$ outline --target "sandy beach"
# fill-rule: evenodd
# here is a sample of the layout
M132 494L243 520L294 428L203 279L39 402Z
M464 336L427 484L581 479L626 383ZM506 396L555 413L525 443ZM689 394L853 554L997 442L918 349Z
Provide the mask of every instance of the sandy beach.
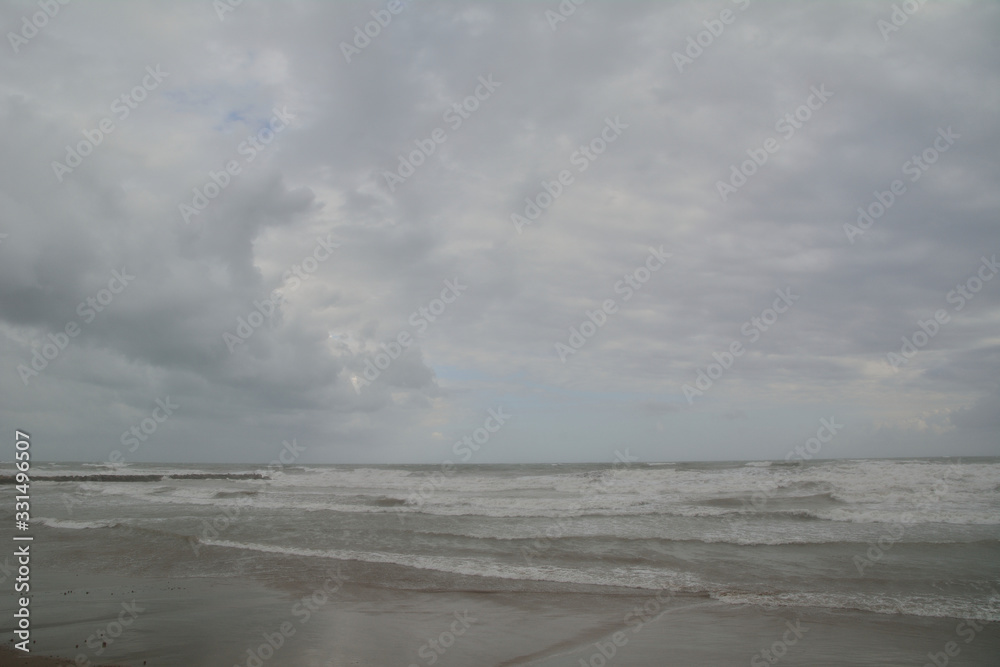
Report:
M67 659L48 656L39 656L25 653L4 645L0 647L0 664L30 667L75 667L75 662ZM99 667L119 667L114 665L102 665Z
M70 479L39 481L30 565L31 656L0 653L2 664L146 667L565 667L729 665L855 665L996 664L1000 649L996 516L982 511L980 503L997 485L1000 461L967 463L870 461L784 465L721 463L645 466L614 472L603 466L469 466L417 505L403 501L435 472L430 466L378 467L314 466L290 470L271 480L247 479L239 466L136 467L135 473L156 481L109 481L68 467L52 469ZM908 496L908 524L898 523L897 505L881 500L887 477ZM0 632L13 637L14 596L2 596ZM942 479L950 483L945 501L927 499L920 493ZM852 488L855 501L837 500L826 489ZM4 577L15 571L0 557Z
M960 620L788 607L774 609L726 604L703 597L672 596L666 592L608 594L602 591L564 593L539 584L537 590L497 591L484 582L483 591L400 590L351 582L366 576L365 567L348 564L323 586L323 573L303 562L298 585L269 586L259 580L243 578L122 577L104 572L70 574L43 569L37 596L33 649L57 658L0 654L3 664L61 667L65 665L184 665L190 667L234 666L345 667L356 665L447 666L478 665L552 667L623 665L770 665L759 652L779 644L782 665L845 665L921 664L928 654L944 651L947 640L958 642L963 664L994 665L1000 652L998 623L983 623L968 644L955 632ZM113 639L100 633L118 634L113 622L127 606L139 612L133 624Z

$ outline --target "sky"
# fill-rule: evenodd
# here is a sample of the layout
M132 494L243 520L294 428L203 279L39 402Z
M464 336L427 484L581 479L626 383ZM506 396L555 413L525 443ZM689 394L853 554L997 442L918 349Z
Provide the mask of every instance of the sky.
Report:
M107 462L266 462L282 456L303 463L449 463L728 460L1000 455L1000 190L1000 5L988 2L585 2L307 1L69 2L16 0L0 6L0 121L0 396L0 424L29 432L37 460Z

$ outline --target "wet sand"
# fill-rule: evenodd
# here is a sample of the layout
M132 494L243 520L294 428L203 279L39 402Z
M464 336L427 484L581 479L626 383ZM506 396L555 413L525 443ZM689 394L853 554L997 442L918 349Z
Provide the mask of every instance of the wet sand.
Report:
M13 649L6 646L0 646L0 665L9 665L29 667L75 667L75 662L64 658L59 658L47 656L38 656L31 654L26 654L22 651ZM111 665L103 665L99 667L118 667Z
M0 654L1 664L32 665L91 665L217 667L332 667L370 665L411 667L488 666L578 667L582 665L772 665L759 651L766 649L781 652L780 665L845 665L924 664L953 640L961 653L950 664L996 665L1000 654L1000 623L983 623L969 642L955 632L960 620L800 608L765 609L725 604L708 598L657 597L653 592L619 595L541 591L500 592L406 591L333 580L291 590L243 578L130 577L45 571L39 574L33 614L33 652L50 654L60 659L25 658Z

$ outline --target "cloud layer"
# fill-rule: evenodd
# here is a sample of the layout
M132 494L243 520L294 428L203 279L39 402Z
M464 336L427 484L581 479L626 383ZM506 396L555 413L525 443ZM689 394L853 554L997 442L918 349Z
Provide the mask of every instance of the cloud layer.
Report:
M498 405L514 415L472 462L608 460L623 446L645 460L781 458L833 415L846 425L822 457L1000 454L1000 285L993 259L1000 249L998 7L990 3L928 3L896 16L891 3L650 3L244 2L234 8L222 1L191 3L55 3L12 2L0 9L8 43L0 65L0 148L0 337L3 422L32 432L42 459L104 460L116 449L126 461L268 461L293 437L313 462L439 462ZM122 438L168 396L180 407L129 450Z

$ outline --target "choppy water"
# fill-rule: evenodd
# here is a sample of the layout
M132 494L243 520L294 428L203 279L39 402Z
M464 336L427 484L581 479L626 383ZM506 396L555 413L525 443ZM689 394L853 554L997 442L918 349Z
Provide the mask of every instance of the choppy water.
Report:
M68 539L99 542L102 559L126 570L171 547L198 554L199 574L227 575L236 562L246 572L269 567L275 577L293 577L294 568L273 567L284 558L299 562L362 564L361 576L385 586L524 589L541 584L565 588L660 589L737 604L822 607L1000 621L1000 458L790 462L575 465L474 465L445 470L437 466L295 466L272 472L248 466L187 466L129 465L111 470L92 464L35 465L34 476L89 475L76 481L35 481L32 488L35 523ZM105 481L95 475L161 475L152 481ZM225 479L226 475L265 471L269 479ZM171 477L194 474L220 476L204 479Z

